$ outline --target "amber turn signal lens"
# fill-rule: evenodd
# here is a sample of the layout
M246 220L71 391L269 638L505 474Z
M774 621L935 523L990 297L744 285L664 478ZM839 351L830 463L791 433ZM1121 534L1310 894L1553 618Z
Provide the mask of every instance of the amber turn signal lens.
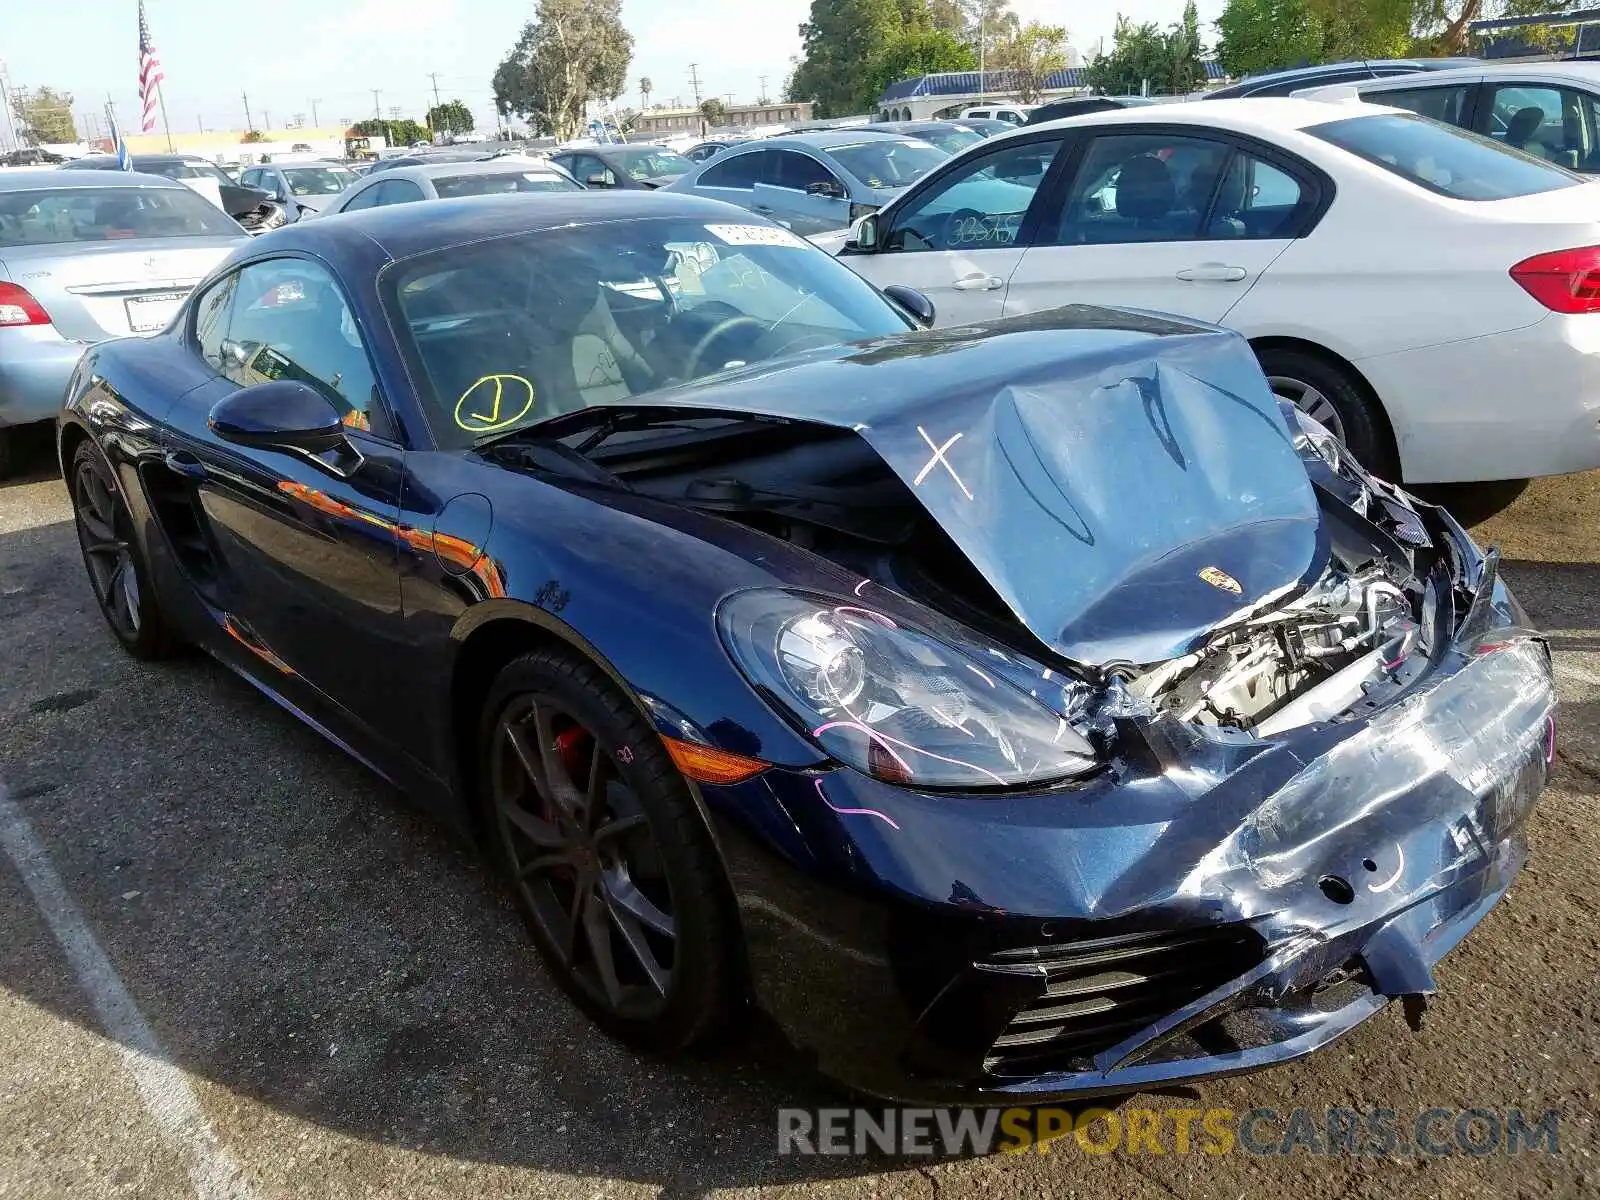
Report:
M676 766L685 776L700 782L718 784L735 784L751 778L768 768L770 764L760 760L665 736L662 740Z

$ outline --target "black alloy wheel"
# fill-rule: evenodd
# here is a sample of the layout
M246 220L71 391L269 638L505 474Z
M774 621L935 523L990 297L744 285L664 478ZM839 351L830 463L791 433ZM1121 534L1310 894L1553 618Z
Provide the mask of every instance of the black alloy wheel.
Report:
M137 546L132 536L131 521L102 455L92 443L86 441L76 450L71 467L71 491L77 532L90 583L103 616L122 645L137 658L151 659L163 657L171 651L171 641Z
M512 662L497 679L486 715L482 777L496 848L522 914L552 971L581 1007L612 1033L642 1048L670 1051L686 1047L713 1030L733 1005L736 955L725 882L703 821L658 738L593 665L557 651L538 651Z
M1318 355L1291 348L1269 347L1258 352L1259 362L1275 396L1292 404L1328 429L1364 467L1386 480L1399 481L1399 465L1386 415L1381 406L1349 371Z

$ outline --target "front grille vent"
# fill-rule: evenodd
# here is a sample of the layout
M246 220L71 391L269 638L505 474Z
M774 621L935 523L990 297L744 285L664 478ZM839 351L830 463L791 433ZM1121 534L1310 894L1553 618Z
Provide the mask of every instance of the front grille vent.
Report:
M1001 951L975 964L981 971L1039 976L1045 984L1040 996L1015 1014L985 1059L985 1070L998 1075L1030 1075L1049 1070L1083 1069L1092 1056L1257 965L1265 948L1258 934L1243 926L1186 931L1142 933Z

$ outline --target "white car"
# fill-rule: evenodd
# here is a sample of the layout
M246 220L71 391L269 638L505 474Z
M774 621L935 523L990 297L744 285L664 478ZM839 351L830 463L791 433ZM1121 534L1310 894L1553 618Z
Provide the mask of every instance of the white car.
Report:
M1585 174L1600 174L1600 62L1567 60L1538 62L1480 62L1468 67L1325 86L1296 92L1296 96L1321 100L1360 99L1377 104L1404 109L1474 131L1538 157L1542 157Z
M1003 121L1020 126L1025 124L1028 117L1039 105L1002 103L997 105L989 105L967 108L961 114L961 119L986 119Z
M1600 466L1600 187L1563 168L1406 112L1354 102L1254 99L1105 112L1027 128L980 143L935 170L884 209L857 222L839 253L875 285L905 284L932 298L941 324L975 322L1079 303L1145 308L1227 325L1249 338L1276 391L1331 428L1365 464L1412 483L1523 478Z

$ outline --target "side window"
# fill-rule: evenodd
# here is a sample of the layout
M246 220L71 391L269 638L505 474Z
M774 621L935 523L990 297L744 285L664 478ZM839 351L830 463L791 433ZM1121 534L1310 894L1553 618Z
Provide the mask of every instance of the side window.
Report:
M422 201L425 197L419 186L410 180L398 179L389 179L381 182L376 189L378 194L373 203L377 206L387 206Z
M1013 245L1019 236L1023 220L1063 142L1056 138L1009 144L990 153L966 159L896 211L893 226L883 241L886 251L914 251L1001 248Z
M767 152L764 174L764 182L804 193L812 184L828 184L838 188L841 196L845 193L831 172L821 163L807 155L789 150Z
M1552 161L1572 169L1593 170L1597 165L1595 97L1568 89L1529 85L1513 86L1501 85L1491 88L1489 110L1489 134L1496 140L1534 156Z
M1088 245L1197 240L1203 236L1201 227L1232 147L1209 139L1167 134L1120 134L1095 137L1069 191L1058 223L1056 245Z
M1365 95L1370 102L1404 109L1450 125L1465 126L1468 108L1467 101L1474 84L1426 87L1370 92Z
M572 171L579 181L587 185L594 176L604 177L610 185L615 182L615 173L608 169L603 161L593 155L579 154L573 157Z
M355 211L372 207L377 203L381 183L374 183L350 198L340 211L346 212Z
M1304 194L1301 184L1291 175L1280 168L1246 153L1235 154L1227 166L1206 226L1205 237L1232 239L1269 239L1287 237L1297 223Z
M699 177L697 186L718 187L751 190L761 176L763 160L769 156L764 150L728 156L707 168Z
M241 176L241 186L256 187L261 186L258 182L262 174L258 169L250 169L243 172Z
M221 372L223 364L222 350L238 279L238 273L231 273L213 284L197 298L194 307L194 335L202 356L211 366Z
M251 264L236 273L237 295L228 324L223 374L243 387L275 380L296 380L315 388L336 405L346 426L367 431L377 420L381 434L387 432L368 355L358 328L332 276L322 266L302 259L277 259Z

